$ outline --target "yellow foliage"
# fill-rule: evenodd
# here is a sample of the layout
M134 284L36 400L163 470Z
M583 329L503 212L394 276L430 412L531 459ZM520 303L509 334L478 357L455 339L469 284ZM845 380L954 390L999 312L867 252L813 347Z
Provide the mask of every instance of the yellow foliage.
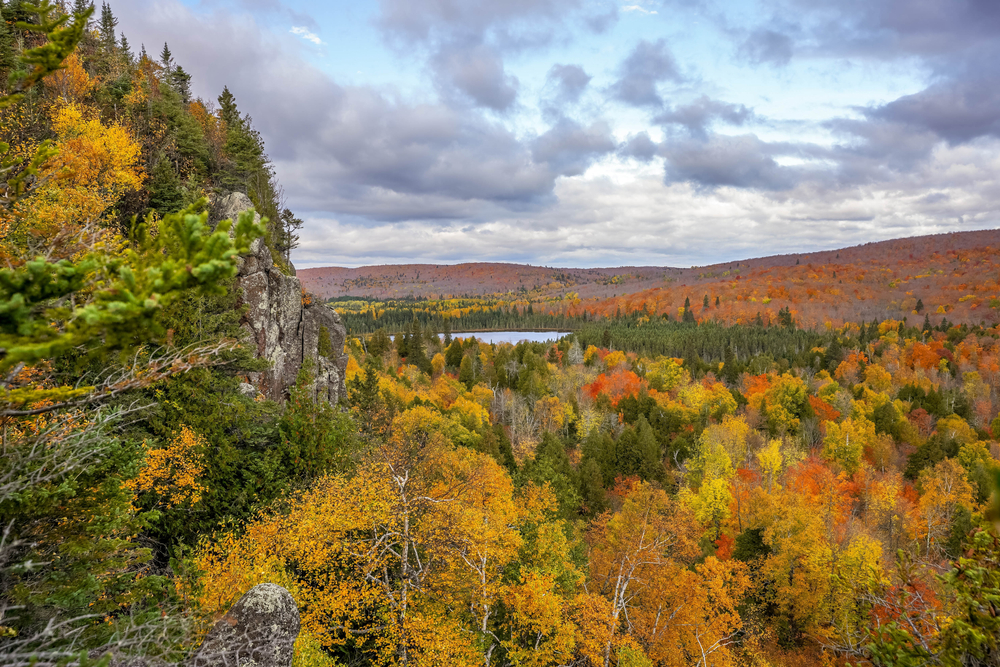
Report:
M605 356L604 361L605 367L609 371L626 362L627 360L626 355L620 351L614 351Z
M95 86L84 69L77 53L72 53L64 62L65 67L44 79L43 83L46 89L53 92L65 102L74 103L82 102Z
M18 238L4 238L5 251L8 256L34 252L36 244L45 244L56 256L69 257L80 251L81 235L87 234L87 227L100 221L102 216L124 193L141 187L144 176L140 166L141 148L127 129L117 124L103 125L95 112L75 103L56 105L51 112L53 129L57 135L55 143L59 153L45 164L41 172L41 184L34 193L17 204L12 216L20 221Z
M204 470L203 455L207 444L203 437L183 424L180 430L176 432L166 448L150 449L144 442L145 454L144 462L137 477L125 483L125 487L135 494L150 493L159 497L159 504L168 507L175 507L180 505L191 506L197 504L206 488L198 481Z

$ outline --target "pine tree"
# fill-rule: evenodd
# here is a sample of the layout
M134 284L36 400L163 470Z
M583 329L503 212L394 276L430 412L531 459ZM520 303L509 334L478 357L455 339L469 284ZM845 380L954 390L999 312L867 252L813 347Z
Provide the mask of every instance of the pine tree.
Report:
M122 33L120 42L119 49L126 62L130 64L133 62L133 55L131 51L130 45L124 33Z
M180 95L182 100L185 104L189 103L191 99L190 83L191 79L191 75L186 72L181 66L177 66L170 75L170 80L173 87Z
M710 306L709 296L706 294L703 299L703 308L707 310Z
M240 119L240 115L236 103L235 96L229 90L227 86L224 86L224 89L218 100L220 107L219 111L220 117L229 128L239 123Z
M915 310L918 314L922 312L924 309L924 305L922 301L922 299L918 298L915 308Z
M160 55L160 63L169 77L173 70L173 59L167 43L165 42Z
M99 27L100 41L102 46L106 52L113 51L116 45L116 28L118 21L114 16L110 7L105 1L102 5Z
M77 15L83 14L89 10L93 10L94 8L93 2L89 0L75 0L72 12L72 14ZM86 26L86 30L90 30L92 26L92 20L88 19Z
M719 296L716 296L715 301L715 306L717 309L720 305L720 300Z
M684 312L682 318L682 322L693 323L696 321L693 312L691 311L691 307L690 298L686 297L684 305Z
M0 88L6 91L7 85L7 81L16 63L14 37L11 32L6 21L6 9L0 13Z

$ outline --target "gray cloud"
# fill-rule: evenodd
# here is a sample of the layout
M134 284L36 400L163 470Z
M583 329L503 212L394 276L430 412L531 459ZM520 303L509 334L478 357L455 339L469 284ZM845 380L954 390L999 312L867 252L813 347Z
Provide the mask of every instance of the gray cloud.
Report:
M651 139L646 131L642 131L630 137L619 150L619 154L628 158L633 158L642 162L649 162L658 154L659 146Z
M195 94L214 99L227 84L264 137L293 209L308 221L296 260L318 265L425 260L516 260L562 265L689 264L761 254L761 238L773 252L805 251L904 235L998 226L1000 205L996 69L983 29L961 24L977 45L945 56L925 16L904 35L914 54L923 30L932 84L917 94L858 110L856 117L834 119L822 125L838 141L833 147L765 141L743 129L740 137L716 134L716 125L746 126L757 120L744 104L718 101L709 81L702 89L713 95L664 105L658 86L684 81L664 41L642 43L624 60L614 86L598 90L577 65L554 66L547 81L549 99L590 101L599 94L658 113L667 138L659 144L639 127L619 146L608 122L542 113L552 124L538 136L517 135L510 116L495 117L490 110L517 110L516 82L502 64L504 56L565 36L568 23L578 30L590 10L571 0L516 4L416 0L411 12L401 0L383 3L398 10L382 30L428 64L441 95L415 102L389 89L341 85L305 61L303 47L290 35L221 9L194 11L177 0L111 0L131 43L157 47L168 40L177 61L194 74ZM783 2L803 23L801 30L771 20L765 28L790 37L791 58L860 54L866 37L848 20L837 52L833 31L819 32L820 23L809 2ZM273 14L270 0L241 0ZM889 39L905 39L901 27L882 31ZM601 110L612 119L618 104Z
M979 75L964 79L947 81L934 84L919 93L902 97L885 105L869 110L867 114L870 118L904 124L922 130L929 130L953 144L967 141L985 135L1000 136L1000 76Z
M793 39L786 34L769 29L762 28L753 31L742 43L739 48L739 55L753 64L770 64L782 66L788 64L793 54Z
M734 126L741 126L754 117L753 111L744 105L728 103L712 99L703 95L690 104L678 106L655 117L653 122L663 125L669 125L673 124L683 126L693 135L700 138L705 138L707 129L714 121L721 121Z
M612 95L617 99L631 105L639 107L649 106L660 107L664 104L657 90L657 84L666 81L679 82L683 80L675 60L668 48L664 39L660 39L655 42L641 40L619 67L619 78L611 87Z
M376 218L405 216L409 206L425 218L449 218L470 214L463 202L478 200L514 209L537 207L550 200L557 172L548 164L533 161L531 149L501 124L489 121L477 112L440 103L409 104L370 88L341 86L299 58L295 39L263 33L253 21L220 13L198 17L177 2L131 2L114 8L126 33L146 42L168 40L176 60L194 75L195 93L213 100L226 84L236 97L241 110L252 115L265 140L287 194L299 206L314 210L344 211Z
M685 140L672 143L661 150L667 159L665 179L669 182L691 182L698 186L711 188L721 186L767 190L785 190L795 186L802 176L800 170L781 166L774 160L774 156L791 152L788 146L769 144L758 139L755 135L748 134L737 136L715 135L705 141Z
M515 101L519 84L518 79L505 73L502 58L495 50L483 45L476 45L471 47L452 47L440 50L432 61L434 70L440 87L447 91L448 84L453 86L477 104L498 111L508 110Z
M430 53L428 61L440 90L447 93L450 86L478 105L498 111L507 110L515 101L518 86L516 78L505 73L503 59L504 54L547 46L556 33L565 30L565 18L579 8L582 0L523 0L455 2L451 0L381 0L378 22L387 38L409 52L418 47Z
M592 78L580 65L571 65L555 64L550 69L547 75L547 84L555 88L557 101L564 103L576 103Z
M605 10L584 16L584 24L593 32L597 34L603 34L616 24L619 18L619 14L618 5L614 2L610 2L605 5Z
M565 119L536 139L531 150L535 162L548 164L556 173L565 176L582 175L594 160L615 150L616 146L611 130L606 122L598 121L585 127Z

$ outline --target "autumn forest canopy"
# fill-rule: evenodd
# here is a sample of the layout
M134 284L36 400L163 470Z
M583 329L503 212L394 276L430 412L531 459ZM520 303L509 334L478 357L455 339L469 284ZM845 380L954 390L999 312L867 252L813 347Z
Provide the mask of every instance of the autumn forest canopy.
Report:
M0 209L0 665L163 664L187 660L215 622L257 583L275 583L290 591L302 618L292 664L524 667L784 667L846 665L969 667L1000 664L1000 301L995 231L922 238L698 268L556 269L493 264L294 270L291 260L302 221L290 210L254 121L226 87L212 101L193 97L190 76L165 43L156 55L128 42L108 4L0 2L0 148L4 183ZM547 343L486 344L467 332L511 329L561 332ZM293 356L300 366L287 386L264 386L267 372ZM336 402L317 396L319 370L333 374ZM322 309L330 326L304 327L308 309ZM224 214L224 204L245 199L253 209ZM270 353L278 333L291 343Z

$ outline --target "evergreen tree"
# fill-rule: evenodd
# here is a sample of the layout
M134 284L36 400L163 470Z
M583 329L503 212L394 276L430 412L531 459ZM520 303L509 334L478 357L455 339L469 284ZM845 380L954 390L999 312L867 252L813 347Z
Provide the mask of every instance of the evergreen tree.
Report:
M220 116L227 126L232 126L240 122L240 116L237 107L235 97L225 85L223 90L218 99L220 107Z
M715 306L717 309L720 305L720 300L719 296L716 296L715 301Z
M275 249L285 257L286 262L290 263L290 252L299 246L299 239L298 230L302 227L304 223L301 219L296 217L290 209L286 208L282 210L279 220L280 224L277 231L277 238L275 244Z
M118 21L114 16L110 6L103 1L98 28L102 47L106 52L112 51L116 45L116 28Z
M181 100L186 104L190 102L191 98L191 92L190 87L191 75L186 72L181 66L177 66L170 74L170 81L173 87L181 97Z
M693 313L691 310L691 305L689 297L685 297L684 312L682 318L682 322L689 323L695 323L696 321Z
M81 15L94 9L93 3L89 0L74 0L74 3L72 13L75 15ZM86 30L90 30L92 26L92 22L89 18L86 25Z
M160 63L168 76L169 77L173 70L173 59L167 43L165 42L160 55Z
M462 361L464 351L461 344L458 340L453 340L448 347L445 353L445 359L447 367L458 368Z
M707 310L710 306L709 296L705 293L703 300L703 308Z
M464 355L460 363L458 378L470 391L475 383L474 364L471 355Z
M122 55L125 59L127 63L132 64L133 60L133 56L131 50L130 45L126 36L124 33L122 33L120 42L119 49Z
M0 14L0 88L6 90L9 77L16 64L15 45L14 36L11 32L7 23L6 18L7 11L5 8Z
M924 305L921 298L918 298L918 299L915 306L915 310L917 314L921 313L924 309Z
M182 209L184 202L184 194L181 182L169 159L162 155L151 172L148 187L150 193L149 200L149 206L159 212L161 216Z

